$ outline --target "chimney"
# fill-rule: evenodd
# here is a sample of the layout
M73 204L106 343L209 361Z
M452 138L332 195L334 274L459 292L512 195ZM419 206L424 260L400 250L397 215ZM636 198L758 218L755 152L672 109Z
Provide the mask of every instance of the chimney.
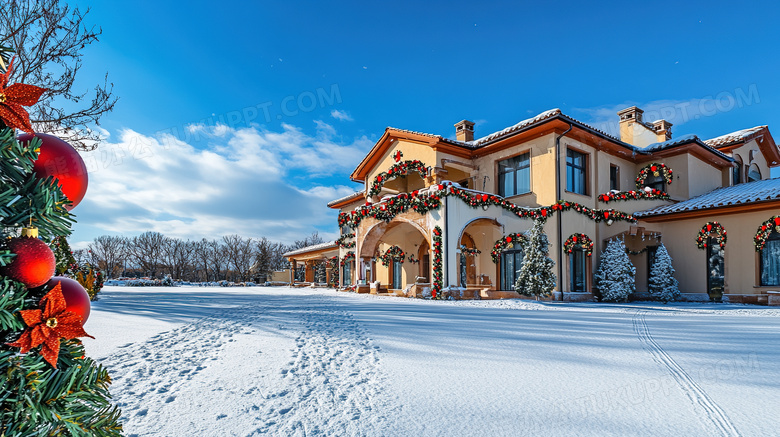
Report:
M463 142L469 142L474 140L474 122L466 120L462 120L454 125L456 128L456 140Z
M635 106L633 106L622 110L617 113L619 117L620 137L621 141L631 144L634 142L634 132L636 128L635 124L643 124L642 115L644 111Z
M662 119L653 122L653 127L656 133L658 143L659 142L663 142L672 139L672 133L671 129L672 123Z

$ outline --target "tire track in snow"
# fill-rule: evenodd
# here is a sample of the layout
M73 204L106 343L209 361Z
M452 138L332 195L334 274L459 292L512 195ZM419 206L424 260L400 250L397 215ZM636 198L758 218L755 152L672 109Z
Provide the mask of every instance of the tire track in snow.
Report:
M636 312L633 318L633 324L634 330L642 343L644 348L650 352L655 361L667 368L681 389L692 403L699 405L704 412L699 416L706 422L710 422L717 430L719 435L728 437L741 435L722 409L654 339L650 333L646 320L647 311L640 310Z
M220 351L234 334L243 332L244 320L256 316L260 309L255 307L219 311L214 315L200 319L172 330L155 335L143 343L133 343L120 347L119 351L100 361L109 370L113 380L111 391L116 404L122 409L122 420L128 430L149 421L168 404L174 401L178 393L197 375L217 359Z
M297 310L301 317L302 331L296 339L291 361L280 370L283 382L276 392L267 397L263 406L263 414L258 417L266 422L251 435L262 434L292 436L325 435L380 435L384 433L386 419L398 408L396 403L390 402L384 388L384 376L380 366L379 348L373 345L363 329L350 313L340 310L334 305L324 304L316 308L302 307Z

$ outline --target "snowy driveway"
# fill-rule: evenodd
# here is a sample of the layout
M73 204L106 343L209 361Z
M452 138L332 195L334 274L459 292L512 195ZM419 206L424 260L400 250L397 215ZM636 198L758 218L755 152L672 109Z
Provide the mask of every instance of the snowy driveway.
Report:
M774 435L780 425L780 350L780 310L749 306L701 305L662 305L538 304L530 301L436 302L287 288L141 288L105 287L85 327L97 340L85 339L88 354L108 366L115 381L110 390L123 411L127 436L367 435L372 436L515 436L520 435L587 436L624 435L748 436Z

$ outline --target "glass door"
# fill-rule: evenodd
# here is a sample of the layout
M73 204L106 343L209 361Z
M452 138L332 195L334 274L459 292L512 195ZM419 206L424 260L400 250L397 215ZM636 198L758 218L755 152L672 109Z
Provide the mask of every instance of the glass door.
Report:
M719 302L722 298L725 281L724 256L723 250L716 239L712 238L708 238L707 247L707 291L711 301Z

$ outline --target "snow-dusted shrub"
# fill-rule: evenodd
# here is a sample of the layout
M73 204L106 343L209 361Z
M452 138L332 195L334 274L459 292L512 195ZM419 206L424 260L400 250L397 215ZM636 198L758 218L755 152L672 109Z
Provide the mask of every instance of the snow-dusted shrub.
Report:
M649 273L649 283L648 288L651 295L656 298L664 302L674 301L680 297L680 291L678 286L678 282L673 276L675 272L672 263L672 259L664 245L661 243L656 252L656 256Z
M609 242L604 252L602 252L599 267L595 277L595 281L601 295L602 300L612 302L627 301L629 295L635 291L635 279L636 269L630 261L625 245L622 239L614 239Z
M537 219L534 224L528 235L528 239L524 247L524 255L518 278L515 284L515 290L522 295L533 296L547 296L555 288L556 282L556 276L553 271L554 262L548 255L549 240L543 230L545 219Z

